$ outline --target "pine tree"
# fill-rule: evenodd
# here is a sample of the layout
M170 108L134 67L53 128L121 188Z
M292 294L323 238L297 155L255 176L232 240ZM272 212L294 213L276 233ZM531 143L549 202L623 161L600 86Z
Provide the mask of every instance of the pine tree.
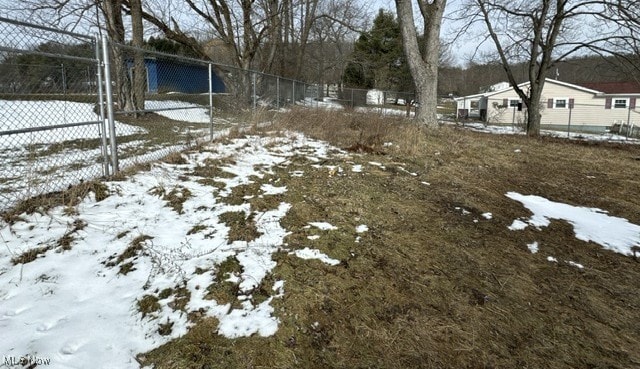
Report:
M381 9L374 20L373 25L370 31L362 33L354 45L353 61L348 64L345 70L343 80L347 87L374 88L388 90L405 91L413 89L411 78L403 51L399 25L393 13Z

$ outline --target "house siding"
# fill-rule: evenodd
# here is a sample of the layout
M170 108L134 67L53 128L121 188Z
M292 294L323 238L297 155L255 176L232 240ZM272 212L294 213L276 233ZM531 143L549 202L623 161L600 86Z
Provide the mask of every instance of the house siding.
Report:
M490 124L522 124L526 123L526 109L523 107L522 111L518 111L516 107L507 106L511 100L521 100L513 89L498 92L487 97L487 110L486 121Z
M616 97L627 99L627 108L606 108L606 100L612 96L597 95L591 92L555 83L549 79L545 84L541 99L541 129L566 129L570 122L571 130L590 132L603 132L616 123L631 121L635 126L640 125L640 112L636 109L628 109L631 102L631 95ZM505 99L519 99L513 89L510 89L488 96L488 103L487 122L491 124L526 124L526 109L519 111L513 107L503 107ZM555 108L555 99L566 99L566 108ZM569 99L573 99L573 108L569 110Z

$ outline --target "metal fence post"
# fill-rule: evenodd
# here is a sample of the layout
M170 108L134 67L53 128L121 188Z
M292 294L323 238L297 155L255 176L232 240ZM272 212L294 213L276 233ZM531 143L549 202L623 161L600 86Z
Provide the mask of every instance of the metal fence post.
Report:
M631 101L629 101L628 107L627 126L626 138L628 139L630 135L631 127L632 127L631 124Z
M104 108L104 96L102 72L103 64L101 54L99 35L95 35L95 49L97 69L97 81L98 85L97 88L100 119L102 123L100 125L100 132L102 144L103 164L103 176L109 176L109 164L107 136L105 113Z
M568 123L568 127L567 138L570 138L571 128L571 123L572 111L573 107L571 103L569 103L569 110Z
M276 109L279 109L280 91L280 77L278 76L276 76Z
M102 35L102 43L104 63L105 87L107 106L107 114L109 126L111 153L112 174L116 174L119 170L118 163L118 159L115 124L113 106L114 106L111 82L111 76L109 54L108 46L109 47L108 39L106 35Z
M256 72L252 72L252 86L253 104L253 110L255 110L257 106L256 86Z
M292 103L295 107L295 82L296 81L292 80Z
M209 104L210 136L210 140L213 141L213 108L214 110L213 101L213 80L212 75L213 77L212 64L208 62L208 73L209 95Z
M67 83L66 79L64 63L61 63L61 79L63 91L63 95L67 96L66 95L67 91Z

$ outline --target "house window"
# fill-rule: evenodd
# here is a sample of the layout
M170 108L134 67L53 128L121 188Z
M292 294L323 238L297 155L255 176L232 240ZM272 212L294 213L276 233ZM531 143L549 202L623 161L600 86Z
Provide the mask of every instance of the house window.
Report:
M558 109L564 109L568 107L568 99L566 98L555 98L553 108Z
M627 108L628 103L628 99L614 99L613 102L613 107L616 108Z

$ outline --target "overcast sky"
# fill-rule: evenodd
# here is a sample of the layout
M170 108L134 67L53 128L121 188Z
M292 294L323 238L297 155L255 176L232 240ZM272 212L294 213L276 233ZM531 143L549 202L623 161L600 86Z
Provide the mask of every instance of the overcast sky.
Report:
M464 40L459 41L451 47L451 52L456 64L464 65L475 50L476 45L469 41L475 38L471 35L466 35ZM372 21L379 8L384 8L395 14L395 0L376 0L370 1L364 0L360 0L363 5L367 7L366 11L370 16ZM0 0L0 16L20 19L25 17L7 9L19 7L25 3L17 3L13 0ZM450 39L455 26L450 20L444 19L442 28L441 37L443 40ZM458 6L464 0L448 0L447 9L445 16ZM414 15L416 18L416 23L420 31L421 28L421 18L414 0ZM88 32L92 33L96 31L95 29L83 30L84 27L80 26L76 31L82 33ZM46 22L46 20L41 21L34 19L33 21L37 23ZM483 48L487 49L492 46L489 44Z

